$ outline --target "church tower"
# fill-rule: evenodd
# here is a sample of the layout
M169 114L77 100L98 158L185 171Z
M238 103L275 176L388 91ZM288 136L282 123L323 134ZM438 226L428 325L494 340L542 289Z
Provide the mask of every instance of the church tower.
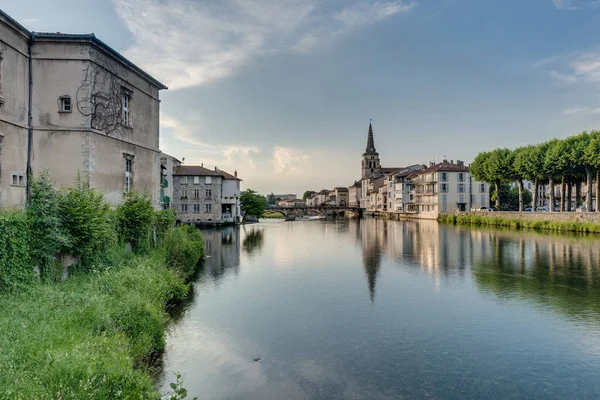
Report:
M362 172L362 179L367 179L380 172L380 168L381 168L379 155L375 148L373 132L372 125L370 121L369 127L367 143L366 150L362 157L362 164L361 168Z

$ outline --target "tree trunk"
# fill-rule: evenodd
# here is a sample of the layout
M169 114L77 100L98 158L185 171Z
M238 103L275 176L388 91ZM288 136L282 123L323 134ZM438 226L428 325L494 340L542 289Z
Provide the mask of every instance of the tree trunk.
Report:
M555 179L551 178L549 180L549 190L550 188L549 195L549 200L548 211L550 212L554 212L554 205L555 201L554 194L554 180Z
M534 188L533 186L534 191L532 195L532 211L535 212L537 208L538 199L539 183L537 179L535 179L534 182Z
M518 190L518 194L519 212L521 212L524 210L523 197L523 183L522 179L518 179L517 182Z
M595 210L596 212L600 212L599 201L600 203L600 171L599 169L596 173L596 199Z
M566 211L572 211L572 183L570 179L567 182L567 197L566 195L567 200L566 207Z
M560 199L560 212L564 212L566 208L565 209L566 201L566 181L564 175L563 175L561 184Z
M586 182L587 186L586 193L586 211L591 213L592 209L592 171L591 167L587 166L586 167Z
M496 195L496 199L495 204L496 202L496 208L498 212L500 209L500 182L501 181L497 180L495 182Z
M575 199L576 199L574 211L576 211L577 207L579 207L581 203L582 205L581 194L581 186L582 182L581 181L577 181L575 185Z

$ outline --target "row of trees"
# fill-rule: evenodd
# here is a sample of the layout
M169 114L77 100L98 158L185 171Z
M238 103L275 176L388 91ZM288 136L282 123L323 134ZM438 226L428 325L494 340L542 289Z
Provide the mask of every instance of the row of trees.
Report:
M512 150L505 148L499 148L492 151L479 153L470 166L470 171L475 179L494 185L497 194L501 194L501 187L502 183L516 182L519 193L519 211L523 211L524 207L523 192L523 181L528 180L534 183L532 202L532 207L534 211L538 200L538 188L542 185L548 184L550 188L549 195L549 210L554 212L555 198L554 188L557 184L561 184L561 194L560 211L571 211L571 203L573 188L575 188L576 204L581 204L581 186L584 181L587 185L586 198L586 207L588 211L592 211L592 184L595 176L596 183L600 182L600 131L592 131L562 139L555 139L536 145L525 146ZM600 185L596 184L596 199L600 199ZM500 196L496 195L496 208L500 208ZM596 205L596 213L600 209Z

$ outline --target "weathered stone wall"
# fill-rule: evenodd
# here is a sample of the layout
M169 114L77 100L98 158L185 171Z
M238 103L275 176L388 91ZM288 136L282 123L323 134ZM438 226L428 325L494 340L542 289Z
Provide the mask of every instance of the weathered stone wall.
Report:
M182 176L177 175L173 177L173 196L172 203L179 220L183 222L192 221L216 221L221 219L221 206L222 178L217 176L212 176L210 185L205 183L205 176L200 176L200 183L194 185L194 176L188 176L187 184L180 183ZM206 214L205 209L206 204L212 204L212 212ZM181 208L181 204L187 204L187 213L182 213ZM194 204L200 204L200 212L194 213ZM187 190L187 198L181 198L182 190ZM194 198L194 190L200 190L198 199ZM210 189L212 193L210 198L206 196L206 189Z

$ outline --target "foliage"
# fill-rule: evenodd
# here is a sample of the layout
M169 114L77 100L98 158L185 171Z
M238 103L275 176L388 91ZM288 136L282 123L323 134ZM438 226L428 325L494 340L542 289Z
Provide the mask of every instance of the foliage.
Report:
M173 393L167 397L167 400L182 400L186 399L188 394L186 389L183 387L183 383L181 379L181 374L177 373L176 376L176 382L170 384L171 389L173 390ZM195 397L191 400L199 400L197 399L199 398Z
M510 185L506 183L500 185L501 189L500 194L500 211L519 211L519 193L518 188ZM523 200L524 204L531 204L532 196L531 192L527 189L523 189ZM495 200L497 199L497 195L494 187L492 186L490 190L490 199Z
M31 256L30 245L30 233L28 219L25 213L19 212L2 212L0 218L0 293L20 288L33 280L34 274Z
M116 242L116 233L114 227L114 218L109 205L102 194L90 188L78 177L75 186L62 192L59 209L61 224L70 238L69 244L62 250L80 256L81 266L84 270L90 267L101 253Z
M149 247L149 242L154 216L154 211L150 194L147 191L143 193L132 192L126 194L124 200L119 206L116 211L117 223L117 229L119 240L123 243L131 242L134 251L146 251Z
M269 219L283 219L286 217L281 212L277 211L266 211L265 213L264 211L263 217Z
M303 200L306 201L306 199L310 197L311 196L317 192L310 190L306 190L308 191L305 191L302 197Z
M175 226L176 217L176 213L171 209L166 209L154 213L154 218L153 223L155 231L156 237L156 241L155 246L159 246L163 244L165 236L167 231Z
M260 195L255 191L251 189L246 190L241 192L240 199L242 216L245 218L247 217L262 218L264 214L265 207L267 206L267 202L264 196Z
M183 279L187 280L192 277L195 272L200 259L204 256L204 245L202 236L199 230L190 226L184 225L182 226L168 230L165 236L165 245L167 261L170 267L176 271Z
M145 368L133 368L152 353L164 348L165 306L169 301L185 296L188 288L177 275L167 267L163 255L156 253L146 256L132 256L129 262L117 269L109 269L97 275L80 275L58 284L31 285L29 289L16 294L0 296L0 370L0 398L23 399L95 399L132 398L158 399L151 376Z
M43 171L39 177L30 179L31 189L31 194L26 211L30 233L30 252L32 260L37 264L42 279L53 280L59 276L56 270L56 255L64 248L69 247L70 239L62 225L59 212L60 200L60 195L56 190L53 183L50 179L47 171Z

